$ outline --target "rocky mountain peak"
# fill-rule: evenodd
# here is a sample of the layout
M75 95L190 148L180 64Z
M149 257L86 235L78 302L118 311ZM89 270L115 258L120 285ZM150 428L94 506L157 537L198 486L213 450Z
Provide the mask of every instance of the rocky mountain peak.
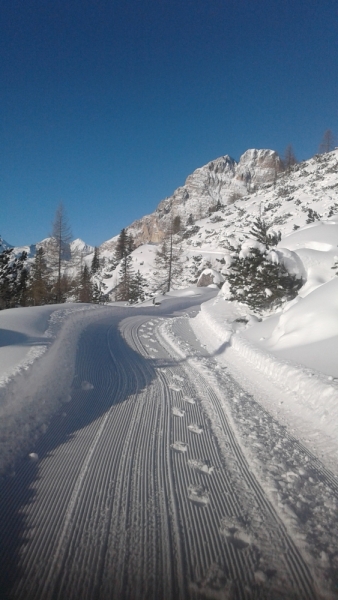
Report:
M161 201L154 212L131 224L127 229L133 236L137 246L149 242L157 243L161 241L173 218L180 217L182 225L206 217L211 209L219 203L224 204L230 204L262 184L273 181L278 173L283 170L283 164L276 151L265 149L250 149L243 154L238 163L228 155L222 156L195 170L192 174L188 176L183 186L176 189L171 196Z
M241 157L236 169L236 178L242 180L261 184L262 183L266 183L274 180L277 174L284 170L283 163L281 159L276 151L264 149L260 150L254 149L248 149Z

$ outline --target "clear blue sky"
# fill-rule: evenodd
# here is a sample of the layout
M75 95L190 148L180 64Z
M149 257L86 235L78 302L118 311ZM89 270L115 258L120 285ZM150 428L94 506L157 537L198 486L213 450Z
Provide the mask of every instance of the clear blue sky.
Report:
M153 211L160 200L172 193L194 169L223 154L229 154L237 160L249 148L273 148L282 154L290 142L298 159L308 158L317 152L324 131L329 127L338 138L338 0L128 0L4 0L0 6L0 121L1 143L0 180L0 234L13 245L34 243L49 235L56 208L63 201L74 236L96 246L116 234L135 219Z

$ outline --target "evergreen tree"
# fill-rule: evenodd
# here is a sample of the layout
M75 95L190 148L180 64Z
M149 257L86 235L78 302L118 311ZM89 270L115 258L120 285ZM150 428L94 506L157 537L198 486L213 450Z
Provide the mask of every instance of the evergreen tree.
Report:
M310 208L308 211L307 215L306 223L309 224L316 221L316 220L320 220L320 216L317 212Z
M99 304L104 303L107 298L106 299L105 291L107 288L107 284L103 283L102 278L97 275L93 277L92 278L93 289L92 296L92 301L97 304Z
M30 303L37 306L48 303L51 299L51 292L50 273L46 261L46 257L44 249L41 247L37 250L34 262L31 268L29 286L29 297Z
M269 225L259 217L253 224L250 234L262 245L258 248L253 246L244 252L241 244L236 247L228 245L232 261L227 277L230 292L229 299L244 303L254 310L260 311L280 304L285 301L293 298L303 283L302 279L290 274L282 262L272 260L272 256L269 250L272 246L276 246L281 239L281 233L269 232Z
M27 281L28 273L26 268L27 252L22 252L19 257L15 257L12 249L7 249L0 253L0 309L14 307L21 303L26 303L26 297Z
M127 234L125 229L122 229L117 242L114 259L116 266L120 265L119 272L119 283L116 290L116 300L128 301L130 299L131 291L131 285L134 275L132 267L132 259L131 254L135 248L133 237Z
M56 296L56 302L59 303L62 301L62 263L66 260L70 258L70 247L69 245L72 238L71 232L67 220L63 204L61 203L57 209L53 225L52 234L52 240L50 248L52 252L52 262L57 271Z
M270 226L264 221L259 216L253 224L252 228L249 233L258 241L263 244L268 248L272 246L276 246L280 242L281 238L281 232L275 233L277 232L268 233L269 228Z
M128 252L128 236L125 229L123 228L120 233L117 241L115 250L114 257L116 264L117 265Z
M17 299L20 306L27 306L29 299L29 286L28 288L29 280L29 273L27 268L24 265L20 270L19 279L17 289Z
M12 293L11 289L12 273L12 257L13 249L8 249L2 251L0 255L0 309L6 308L10 307Z
M147 280L142 275L139 270L138 270L132 280L131 278L129 299L134 303L140 301L145 301L145 291L148 286Z
M237 248L230 246L232 262L227 277L230 293L228 299L232 301L236 300L247 305L252 309L259 312L280 304L295 297L299 289L304 282L288 272L283 263L278 263L272 262L267 249L263 251L257 248L251 248L249 253L242 254L240 244Z
M132 287L132 282L134 277L134 273L132 267L132 259L130 255L126 254L120 262L119 277L119 283L116 290L116 300L123 301L128 301L131 299Z
M135 245L134 240L131 234L127 236L127 238L126 251L128 255L132 253L135 249Z
M99 248L95 246L93 259L92 260L91 269L91 273L94 274L98 272L100 268L99 252Z
M328 217L330 217L338 213L338 203L335 203L329 207L329 210Z
M79 285L78 298L79 302L88 303L93 302L93 286L89 269L87 265L85 265L82 270L80 274Z

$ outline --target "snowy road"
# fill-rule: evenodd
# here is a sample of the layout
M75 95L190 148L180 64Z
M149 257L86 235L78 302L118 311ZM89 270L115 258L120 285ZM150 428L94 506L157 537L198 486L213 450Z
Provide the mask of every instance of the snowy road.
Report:
M255 415L259 421L255 433L251 426L252 412L243 404L236 425L234 412L223 410L227 400L237 406L241 391L231 379L219 371L213 358L209 357L193 336L186 319L175 317L170 326L164 312L176 309L194 312L192 305L198 301L180 299L158 309L121 309L86 328L80 340L71 400L53 420L47 432L34 448L39 461L22 460L15 477L2 483L1 564L3 597L19 600L194 599L204 598L229 599L309 600L322 597L311 573L309 557L299 549L301 537L292 536L276 509L272 494L266 492L256 476L242 439L251 432L256 451L259 444L257 433L275 425L262 414ZM240 433L242 417L248 421L248 431ZM295 479L290 475L286 485L293 489ZM287 448L288 456L293 456L294 447ZM279 430L275 428L276 444L280 436Z

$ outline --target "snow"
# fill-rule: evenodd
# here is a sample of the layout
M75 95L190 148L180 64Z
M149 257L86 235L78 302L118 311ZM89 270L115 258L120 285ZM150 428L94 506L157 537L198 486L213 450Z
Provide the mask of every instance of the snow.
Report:
M221 364L230 368L247 389L257 397L269 411L287 424L311 450L315 449L327 464L338 473L338 381L337 356L338 352L337 317L338 279L324 285L330 286L329 292L320 289L289 308L286 312L269 317L261 322L251 317L247 307L238 303L227 302L221 295L202 304L201 311L190 323L196 335ZM319 301L323 302L321 314L317 316L313 309ZM311 333L308 326L312 316L315 323L315 333ZM330 317L325 321L325 312L330 313ZM334 324L330 338L330 323Z
M79 238L77 238L70 243L70 247L72 252L76 252L80 254L86 255L91 254L94 252L94 247L85 243L84 241Z
M46 348L50 340L45 334L51 314L61 307L48 305L47 306L11 309L0 311L0 386L5 384L11 376L32 362L37 357L41 355Z
M316 289L304 298L297 298L298 302L292 304L292 306L286 308L280 317L278 324L272 333L268 347L274 350L283 349L296 346L302 346L329 339L336 338L336 345L338 340L338 277L316 288ZM335 372L330 374L338 375L338 360L334 366Z
M257 241L248 239L254 221L259 215L284 236L278 246L269 250L268 259L275 263L283 263L289 272L303 279L304 283L296 298L274 313L264 315L260 322L245 305L227 302L228 285L226 281L217 299L202 305L201 314L191 322L199 335L222 363L230 365L251 382L252 389L269 389L271 411L276 411L275 397L281 417L296 426L303 439L312 438L316 431L328 448L337 447L338 442L331 442L338 430L337 386L338 372L338 279L332 267L338 252L338 150L300 163L289 174L281 172L273 183L277 155L271 150L248 150L237 164L229 156L223 156L194 171L174 194L160 203L154 214L143 218L130 226L127 232L142 236L144 231L160 232L159 224L172 216L175 210L183 222L193 213L195 233L176 242L182 247L182 289L172 291L160 299L200 294L200 289L189 285L197 281L202 272L212 274L215 284L223 281L231 260L227 244L242 244L241 256L247 256L252 248L264 249ZM45 334L49 319L56 307L45 307L0 311L0 382L2 386L18 370L25 368L46 350L51 340ZM153 274L158 244L150 242L149 232L149 243L142 243L132 254L132 267L147 279L150 289L157 284ZM112 259L117 239L117 235L100 247L100 258ZM84 261L91 261L93 248L78 239L71 243L74 250L86 254ZM103 280L108 294L118 284L118 267L111 275ZM307 225L308 209L316 211L321 219ZM210 206L218 201L223 203L223 209L206 216ZM257 186L252 193L244 182L247 174ZM242 196L230 202L230 195L237 190ZM141 305L146 307L152 304L151 300ZM267 286L265 295L272 293Z

